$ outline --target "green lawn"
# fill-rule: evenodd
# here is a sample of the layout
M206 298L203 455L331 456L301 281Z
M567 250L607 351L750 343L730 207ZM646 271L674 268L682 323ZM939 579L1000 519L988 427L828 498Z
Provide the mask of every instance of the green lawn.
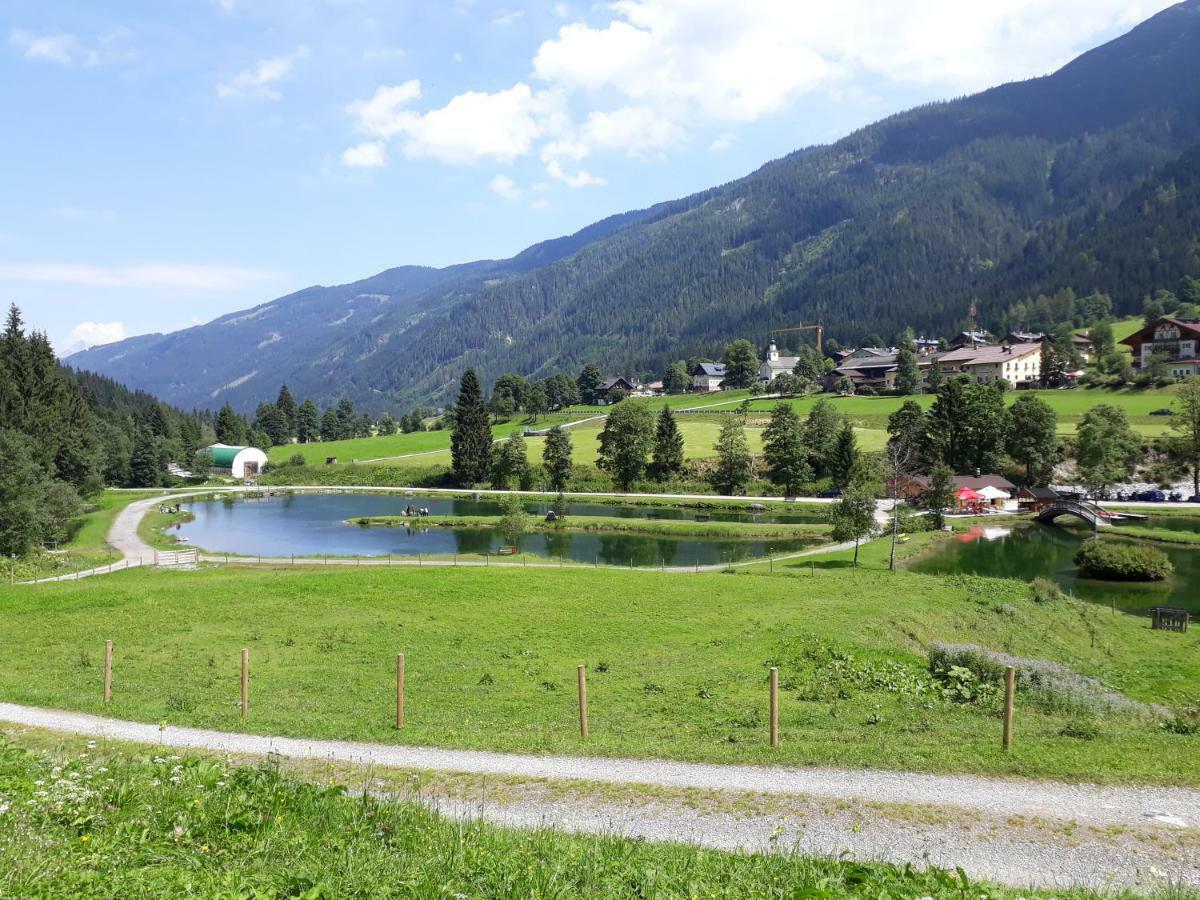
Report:
M966 880L946 871L831 858L807 858L786 851L767 854L731 853L612 837L573 836L544 829L511 830L480 823L458 823L439 817L411 795L412 783L399 785L395 801L349 796L328 770L310 781L272 765L247 766L202 754L179 755L127 746L67 741L50 749L36 749L39 735L18 735L13 743L0 740L4 864L0 869L0 895L19 897L340 897L719 898L818 896L1005 898L1092 896L1088 891L1018 891ZM382 779L360 774L348 786L378 788Z
M1200 696L1200 629L1183 635L1151 631L1147 621L1070 601L1035 603L1021 582L845 570L844 557L778 574L700 575L579 569L207 569L192 573L137 570L80 583L0 590L0 634L10 636L0 677L0 698L8 701L222 729L531 752L582 752L747 763L828 764L1056 777L1200 784L1196 737L1165 732L1153 722L1103 716L1088 720L1099 739L1082 740L1061 734L1080 715L1023 703L1013 753L1001 753L995 694L976 703L949 703L928 671L924 652L931 640L969 641L1020 655L1056 660L1103 679L1135 699L1184 707ZM767 747L766 680L769 665L781 668L783 747ZM574 667L581 662L589 668L592 735L585 749L575 731ZM408 661L408 725L400 736L391 727L394 655L402 650ZM238 654L243 646L252 652L252 714L244 725L237 716ZM100 653L106 637L116 641L115 701L106 711L100 704Z

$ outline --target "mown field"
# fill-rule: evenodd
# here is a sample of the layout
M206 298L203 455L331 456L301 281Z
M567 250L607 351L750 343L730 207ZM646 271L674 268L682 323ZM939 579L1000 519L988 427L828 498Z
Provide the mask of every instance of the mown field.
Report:
M868 569L850 572L843 556L816 567L801 564L775 574L691 575L598 570L438 569L132 571L76 584L0 589L0 638L6 646L0 697L11 702L97 712L138 720L270 733L532 752L581 752L730 762L827 764L1103 780L1200 784L1197 735L1171 732L1152 719L1032 701L1020 703L1017 744L1009 755L1000 751L999 695L988 687L963 702L962 687L931 676L925 651L933 641L970 642L1023 656L1054 660L1096 677L1135 700L1168 705L1181 720L1200 695L1200 630L1181 635L1150 630L1147 620L1066 599L1037 603L1024 583L965 577L938 578ZM767 746L767 673L774 664L781 670L783 746ZM400 735L392 727L394 658L402 650L408 663L408 724ZM588 666L592 731L585 747L576 733L575 666ZM117 644L113 704L100 705L100 654L106 637ZM244 724L238 716L238 656L242 646L251 652L252 710Z
M270 765L235 765L224 759L69 739L50 740L28 732L0 742L4 864L0 869L0 895L25 897L134 896L278 897L693 897L718 898L823 896L1006 898L1092 896L1089 891L1019 891L966 880L958 873L831 858L813 859L786 852L766 854L726 853L686 846L607 837L572 836L544 829L510 830L476 822L464 824L444 820L414 800L348 796L342 784L314 783ZM348 786L357 789L377 786L380 780L363 775Z
M343 464L353 461L379 460L379 465L403 467L434 467L450 465L450 433L445 430L272 448L268 458L277 465L300 453L308 464L323 465L328 457L335 457ZM1078 389L1034 392L1055 410L1059 418L1058 430L1062 434L1073 434L1086 411L1102 402L1122 408L1136 431L1151 438L1168 433L1170 417L1149 415L1153 411L1171 407L1172 389L1133 390ZM933 396L902 397L837 397L829 395L815 395L789 401L805 416L821 397L854 423L861 450L880 451L887 441L887 417L910 398L927 408L933 403ZM703 459L715 456L714 447L723 417L719 410L735 408L750 395L746 392L729 392L718 395L682 395L645 401L657 409L663 405L681 408L719 404L710 414L684 413L677 418L684 437L686 458ZM598 438L604 422L597 420L572 429L574 461L581 464L595 464L599 450ZM753 399L746 434L751 453L761 454L762 426L778 399ZM568 415L547 416L531 427L546 428L606 412L603 407L577 408ZM519 419L492 427L497 440L528 426ZM533 463L540 461L544 438L527 438L527 455ZM1019 392L1009 392L1008 402L1015 400Z

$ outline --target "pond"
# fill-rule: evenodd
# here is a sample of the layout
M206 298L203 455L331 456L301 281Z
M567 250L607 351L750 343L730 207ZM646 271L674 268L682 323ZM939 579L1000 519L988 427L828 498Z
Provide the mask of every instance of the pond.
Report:
M433 515L496 515L500 508L493 502L378 494L316 494L296 493L260 499L224 499L184 504L195 517L174 532L192 546L212 552L266 557L311 556L443 556L491 553L513 543L493 528L365 528L344 523L349 519L374 516L400 516L408 505L427 507ZM733 540L618 533L529 532L516 541L520 553L577 562L629 566L683 566L719 564L798 550L813 545L813 540ZM632 510L624 507L587 506L591 515L615 515ZM572 504L571 515L584 515L581 504ZM632 508L643 513L686 512ZM542 506L530 503L530 511L541 511Z
M939 544L928 554L909 564L911 570L928 574L965 573L1030 580L1040 576L1050 579L1077 596L1128 611L1146 611L1157 605L1178 606L1200 616L1200 549L1153 544L1168 555L1175 567L1175 574L1166 582L1143 584L1113 583L1079 578L1073 560L1081 544L1091 537L1091 531L1081 528L1030 523L1013 526L978 527ZM1160 528L1169 518L1178 529L1188 522L1195 526L1198 520L1163 516L1145 524ZM1120 535L1119 526L1110 533Z

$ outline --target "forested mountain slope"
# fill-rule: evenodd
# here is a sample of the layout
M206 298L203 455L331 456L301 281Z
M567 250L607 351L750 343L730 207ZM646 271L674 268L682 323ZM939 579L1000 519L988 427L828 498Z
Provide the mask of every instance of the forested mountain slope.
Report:
M872 330L888 335L906 325L939 332L955 328L978 297L983 318L1031 292L1068 286L1111 293L1120 312L1134 309L1143 292L1200 271L1195 224L1194 148L1200 147L1200 0L1187 0L1051 75L893 116L826 147L798 151L739 180L688 198L604 220L570 237L548 241L510 259L435 270L408 267L338 288L314 288L185 332L102 347L71 358L72 365L100 371L178 404L254 406L286 382L303 395L328 400L345 393L369 408L443 398L465 366L476 366L487 380L505 370L540 376L596 362L609 371L648 371L690 354L713 354L733 335L763 340L770 329L797 319L824 319L828 334L849 342ZM1154 206L1172 196L1173 210Z

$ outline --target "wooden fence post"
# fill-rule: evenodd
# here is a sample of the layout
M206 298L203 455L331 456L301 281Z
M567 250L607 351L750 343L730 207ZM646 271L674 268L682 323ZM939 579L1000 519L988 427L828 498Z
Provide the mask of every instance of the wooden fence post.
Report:
M249 698L249 652L247 648L243 648L241 652L241 716L244 720L248 716Z
M585 666L581 664L577 667L577 671L579 702L579 720L581 739L585 740L589 737L588 719L587 696L586 677Z
M398 653L396 661L396 728L401 729L404 724L404 705L405 657L403 653Z
M106 640L104 647L103 678L103 703L108 704L111 699L112 673L112 656L113 644L112 640Z
M1010 666L1005 669L1005 690L1002 745L1005 751L1010 750L1012 741L1014 704L1016 681L1016 671L1014 667Z
M770 745L776 748L779 744L778 691L778 668L773 666L770 670Z

